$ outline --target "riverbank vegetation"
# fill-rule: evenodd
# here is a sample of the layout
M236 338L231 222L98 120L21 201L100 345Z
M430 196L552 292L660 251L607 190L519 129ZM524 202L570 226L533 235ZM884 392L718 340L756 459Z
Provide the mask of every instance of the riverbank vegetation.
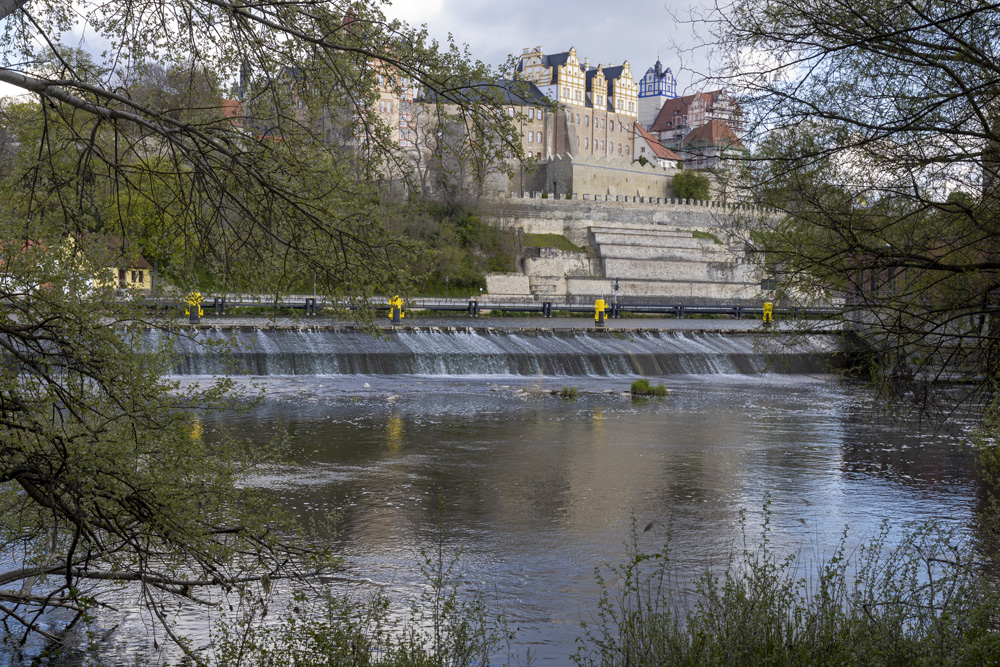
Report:
M856 546L846 530L834 554L783 553L772 544L769 501L765 501L761 533L749 529L745 513L741 513L739 542L715 564L693 564L672 550L670 522L651 521L644 529L662 535L663 548L650 552L639 549L640 533L635 522L624 560L596 572L601 593L594 608L580 611L584 620L572 659L578 667L655 667L663 665L701 667L756 667L763 664L796 667L833 667L841 665L971 667L995 664L1000 651L1000 590L987 572L989 565L970 538L933 523L891 529L886 523L873 537ZM290 664L324 667L343 665L458 667L487 664L526 665L532 661L503 615L458 586L453 570L456 560L442 567L439 554L424 559L424 592L410 601L391 600L382 592L352 602L327 594L317 600L298 595L278 625L262 624L262 607L223 628L217 648L217 664L223 667L249 667Z
M644 397L654 396L655 397L663 397L669 395L669 390L662 383L655 385L651 385L650 381L646 379L639 379L632 382L630 392L633 396Z
M846 532L839 549L822 562L799 562L803 554L785 554L773 548L766 505L762 536L749 536L743 523L743 547L729 555L718 569L705 568L686 586L690 571L682 569L668 543L657 553L640 552L634 534L629 559L599 574L602 590L596 621L587 625L574 660L581 667L613 667L662 665L724 667L767 665L814 667L849 665L891 666L896 665L972 666L995 664L1000 651L1000 621L996 614L1000 591L969 539L932 523L909 527L897 545L889 546L889 527L856 548L850 546Z
M748 210L729 212L730 232L742 238L774 281L778 299L845 299L847 326L861 333L871 349L871 377L889 394L921 398L922 388L937 380L967 380L991 395L999 382L1000 337L995 326L996 287L1000 279L1000 129L996 107L1000 78L995 55L1000 47L1000 14L994 4L977 1L956 5L936 0L870 3L853 8L841 3L802 4L780 0L736 0L708 16L713 47L727 55L721 87L730 81L746 93L742 107L743 142L754 150L721 172L726 191L769 212L765 216ZM895 101L886 105L885 90ZM761 60L747 55L769 53Z

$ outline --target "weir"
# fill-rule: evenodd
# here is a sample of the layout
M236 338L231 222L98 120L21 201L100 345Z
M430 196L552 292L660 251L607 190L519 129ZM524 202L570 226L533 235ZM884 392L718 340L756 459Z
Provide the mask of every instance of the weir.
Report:
M752 375L767 372L799 374L830 372L840 359L839 338L832 334L797 335L782 333L659 331L608 331L529 329L494 330L474 329L429 329L388 331L378 338L365 331L348 329L244 329L203 329L177 336L173 345L182 358L174 371L181 375L241 374L266 376L291 375L574 376L696 375L715 374ZM147 335L149 344L158 343L171 334L151 330Z

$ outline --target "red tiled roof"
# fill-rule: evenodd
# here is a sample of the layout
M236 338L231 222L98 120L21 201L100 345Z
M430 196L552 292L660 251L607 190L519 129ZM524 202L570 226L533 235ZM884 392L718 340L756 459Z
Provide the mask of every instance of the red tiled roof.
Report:
M634 126L640 135L646 142L650 146L656 157L666 160L673 160L680 161L682 158L666 147L645 130L642 127L638 122L634 122Z
M238 100L228 99L224 99L222 102L222 114L224 118L237 119L243 119L243 111L242 102Z
M683 145L695 147L720 146L734 149L745 150L745 147L730 126L721 120L713 120L690 132L683 140Z

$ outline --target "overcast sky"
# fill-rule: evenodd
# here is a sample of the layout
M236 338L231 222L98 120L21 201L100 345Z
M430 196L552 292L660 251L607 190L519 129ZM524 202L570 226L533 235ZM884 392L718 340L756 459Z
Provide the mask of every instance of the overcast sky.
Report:
M690 21L692 9L707 6L711 0L395 0L384 8L386 14L413 24L427 24L430 34L443 41L450 31L458 44L468 44L473 57L496 67L504 62L508 54L518 55L526 47L542 46L545 53L559 53L575 47L581 60L589 57L591 64L619 65L628 59L634 76L639 79L659 56L664 66L671 68L678 80L678 95L703 89L698 74L705 74L706 66L702 54L689 52L696 42L692 37L693 26L683 21ZM77 29L63 38L65 42L97 53L108 45ZM22 92L0 84L0 96Z
M581 60L589 57L591 64L620 65L627 59L637 80L655 63L658 53L663 66L671 68L679 82L678 95L698 79L689 70L705 71L704 56L678 51L693 47L692 26L675 20L672 14L685 21L689 20L692 7L705 7L707 0L518 0L392 0L392 6L385 8L385 13L413 24L426 24L432 36L442 39L451 31L457 43L468 43L473 57L492 65L500 65L510 53L519 55L523 48L541 45L545 53L559 53L575 47Z

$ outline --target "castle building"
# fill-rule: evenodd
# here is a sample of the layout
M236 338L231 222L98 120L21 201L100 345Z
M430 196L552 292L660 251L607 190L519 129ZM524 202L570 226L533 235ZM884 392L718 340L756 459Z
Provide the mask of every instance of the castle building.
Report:
M747 152L745 147L731 127L723 121L714 119L690 132L674 150L683 160L686 167L696 169L713 169L719 167L725 161L737 160L743 158Z
M635 133L633 142L635 159L643 158L656 166L666 168L676 168L679 163L684 160L681 156L666 147L641 126L637 121L634 126Z
M574 47L563 53L545 55L541 46L523 49L517 68L519 77L536 85L548 98L561 104L562 111L546 115L543 142L525 146L540 162L555 156L632 157L631 128L638 111L637 87L633 79L628 61L616 66L591 65L588 58L581 62Z
M415 146L414 108L416 88L408 77L400 74L392 67L387 67L376 61L378 98L377 109L380 118L390 131L390 140L402 148L411 148Z
M719 90L669 99L664 102L648 131L664 146L681 156L686 167L698 169L712 169L717 167L725 160L732 159L745 154L746 150L739 138L742 127L741 114L734 98L724 91Z
M670 68L664 68L658 59L654 66L649 68L645 74L638 82L638 122L644 130L648 130L656 119L664 105L668 100L676 98L677 81L673 75Z
M734 98L723 90L712 91L665 100L651 125L647 128L668 148L677 149L689 133L714 120L722 121L738 134L742 131L742 123L739 109Z

